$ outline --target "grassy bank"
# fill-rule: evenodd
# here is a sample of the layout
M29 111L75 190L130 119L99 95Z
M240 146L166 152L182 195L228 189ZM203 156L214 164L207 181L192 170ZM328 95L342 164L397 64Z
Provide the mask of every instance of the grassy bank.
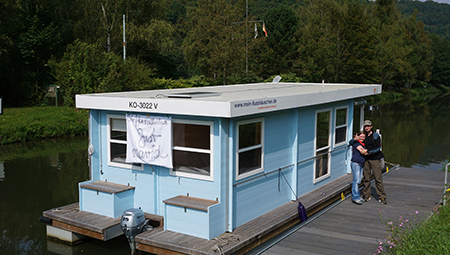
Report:
M415 222L415 219L405 219L402 215L398 221L391 221L386 223L387 231L386 238L378 243L381 244L373 254L411 255L434 254L450 254L450 206L448 205L438 207L432 212L428 218L421 222Z
M86 135L88 132L88 119L89 115L87 110L82 110L74 108L62 107L50 107L14 108L8 108L4 109L3 115L0 115L0 144L6 144L33 140L37 139L58 137L82 135Z
M392 254L406 254L410 255L417 254L450 254L450 227L449 223L450 219L450 209L448 205L441 207L433 212L433 215L426 221L421 224L421 226L413 231L405 237L399 249L395 250Z
M436 205L432 212L423 219L411 218L409 219L401 215L399 220L383 219L380 207L379 210L381 220L385 223L387 231L384 239L379 241L379 246L374 255L382 254L401 255L443 254L450 254L450 198L450 189L447 190L440 203ZM441 170L445 171L445 165L450 161L449 157L443 160ZM442 204L445 199L446 205ZM416 217L418 212L416 211Z

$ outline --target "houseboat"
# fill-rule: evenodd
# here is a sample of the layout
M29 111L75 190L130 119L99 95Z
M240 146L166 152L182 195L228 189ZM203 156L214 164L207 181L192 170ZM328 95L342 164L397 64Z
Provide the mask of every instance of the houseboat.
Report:
M381 93L382 86L377 84L285 83L276 81L271 83L261 83L159 90L76 95L76 107L90 110L89 130L90 180L79 183L79 200L75 212L105 217L106 221L115 222L99 239L107 240L122 233L117 223L124 211L133 208L140 208L148 217L159 218L163 232L177 233L205 240L211 240L225 233L232 233L238 227L350 173L348 141L352 136L354 118L362 120L360 108L357 103L361 98ZM63 218L51 217L60 224L49 224L48 233L61 237L60 231L68 231L74 234L89 235L90 224L78 225L72 220L65 222Z

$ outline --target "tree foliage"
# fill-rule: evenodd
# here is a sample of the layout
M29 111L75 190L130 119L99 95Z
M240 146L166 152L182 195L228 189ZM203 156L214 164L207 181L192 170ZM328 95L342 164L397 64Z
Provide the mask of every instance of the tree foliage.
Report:
M70 106L74 105L75 94L81 94L110 92L128 90L136 90L144 88L148 88L148 84L151 84L151 77L153 74L151 70L137 60L132 58L125 63L121 57L109 52L103 51L100 46L93 44L88 44L80 41L76 41L67 47L67 51L60 61L50 61L50 65L54 71L55 78L58 80L58 84L65 98L65 104Z
M397 4L397 8L403 13L408 15L414 12L414 10L417 10L417 19L423 22L425 26L424 27L426 31L442 36L448 40L450 40L450 5L448 4L439 3L435 1L426 1L404 0L400 0Z
M297 46L295 34L298 28L299 18L293 10L285 6L281 6L270 10L265 16L263 21L267 24L266 28L270 33L266 40L267 47L269 48L269 53L266 61L270 63L270 67L266 71L267 75L281 73L292 68Z
M68 104L72 106L74 94L127 90L180 87L184 83L189 86L260 82L281 74L289 79L310 82L381 83L385 89L400 89L406 86L429 84L450 84L447 68L450 64L448 33L450 5L406 0L398 3L394 0L359 1L355 0L309 0L305 1L281 0L232 0L158 0L152 1L124 0L42 0L38 1L20 0L0 0L0 93L6 106L44 105L48 86L54 84L60 85ZM124 65L122 17L125 13L126 27L126 60ZM269 35L264 36L263 23ZM442 36L430 35L430 31Z
M343 4L330 0L318 0L310 3L302 9L301 16L304 23L300 26L299 33L300 42L299 51L299 58L297 62L298 72L309 80L316 82L324 81L333 82L369 83L378 81L375 71L376 65L376 29L372 26L370 16L367 12L367 6L350 3Z
M433 70L432 68L433 73L431 81L434 84L448 85L450 80L450 41L446 40L446 39L435 34L434 33L431 37L434 55Z
M223 84L227 84L228 76L233 73L240 73L244 66L245 52L245 42L248 41L248 33L243 33L246 27L242 18L242 12L238 12L240 7L242 11L243 1L231 2L227 0L218 0L214 1L208 0L199 0L196 5L189 8L187 14L190 23L186 37L183 42L183 51L190 69L193 74L204 74Z

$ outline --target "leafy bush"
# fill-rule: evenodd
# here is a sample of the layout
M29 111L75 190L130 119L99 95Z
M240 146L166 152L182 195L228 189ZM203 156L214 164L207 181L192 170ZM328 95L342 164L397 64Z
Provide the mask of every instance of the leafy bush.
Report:
M46 138L67 136L86 135L88 131L88 111L65 107L36 107L32 108L8 108L4 109L4 114L0 116L0 144L5 144L32 140Z
M64 97L64 104L68 106L74 106L75 94L85 94L94 93L113 92L127 90L139 90L151 86L151 77L155 74L154 70L141 63L141 61L133 58L128 58L125 63L122 58L112 53L104 52L99 45L85 43L80 41L77 41L67 46L67 50L60 61L54 60L50 61L49 64L53 71L61 92Z

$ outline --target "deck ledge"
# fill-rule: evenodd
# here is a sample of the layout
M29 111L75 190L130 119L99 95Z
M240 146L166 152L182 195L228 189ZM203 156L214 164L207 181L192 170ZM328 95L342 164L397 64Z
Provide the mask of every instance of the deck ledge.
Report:
M122 192L129 190L135 189L136 188L132 186L128 186L114 183L102 181L94 181L96 182L85 183L80 185L81 188L84 188L114 194Z
M218 201L211 200L193 197L181 195L167 199L163 201L166 204L189 208L205 211L207 211L209 206L211 206L218 203Z

